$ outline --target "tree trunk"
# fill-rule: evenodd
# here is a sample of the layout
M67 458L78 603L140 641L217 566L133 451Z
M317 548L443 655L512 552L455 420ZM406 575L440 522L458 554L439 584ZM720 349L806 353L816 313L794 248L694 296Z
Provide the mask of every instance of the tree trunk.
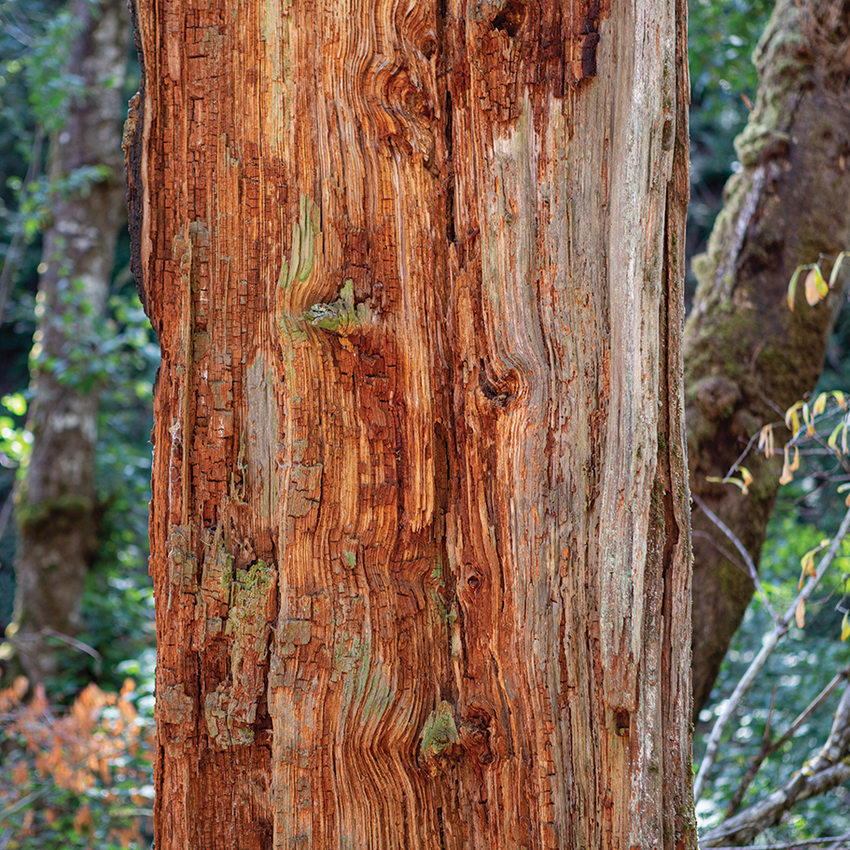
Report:
M74 0L74 17L80 24L72 46L69 68L79 78L80 92L71 96L67 118L51 141L49 175L52 188L52 221L45 233L41 276L39 280L37 326L31 361L31 401L27 425L34 437L31 457L16 492L17 545L15 614L7 633L28 678L36 682L56 675L59 670L61 641L77 632L85 577L95 545L97 505L94 483L94 456L99 387L92 380L92 369L97 367L95 323L104 310L113 266L118 229L125 212L119 141L121 88L126 66L129 29L123 0ZM105 166L108 176L91 177L79 188L80 169Z
M159 641L156 845L167 848L694 848L690 767L689 532L681 401L681 244L687 189L685 6L676 0L632 4L405 2L241 4L137 0L146 90L130 120L128 159L138 272L164 355L156 389L151 540Z
M794 312L789 311L785 292L795 268L850 248L850 0L779 0L755 56L760 76L759 96L749 123L735 143L743 170L731 178L725 190L726 202L714 228L707 253L693 261L699 284L685 332L685 370L688 449L692 490L742 542L756 563L779 484L779 460L768 461L753 451L744 462L756 479L745 497L733 486L707 482L707 476L723 477L743 451L749 438L767 423L781 421L787 407L813 389L820 375L830 332L846 291L847 274L840 289L813 308L798 297ZM694 709L696 714L708 698L721 663L753 593L753 582L743 566L725 556L733 546L701 510L694 513Z

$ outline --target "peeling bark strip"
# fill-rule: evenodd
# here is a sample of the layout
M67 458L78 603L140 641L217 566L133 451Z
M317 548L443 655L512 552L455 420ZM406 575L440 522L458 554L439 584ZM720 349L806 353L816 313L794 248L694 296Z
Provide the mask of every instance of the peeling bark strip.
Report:
M690 786L688 521L680 394L681 244L687 190L684 1L629 4L406 2L221 4L138 0L138 23L147 76L139 144L139 255L150 314L164 351L156 396L154 493L151 532L159 640L158 848L683 848L695 846Z

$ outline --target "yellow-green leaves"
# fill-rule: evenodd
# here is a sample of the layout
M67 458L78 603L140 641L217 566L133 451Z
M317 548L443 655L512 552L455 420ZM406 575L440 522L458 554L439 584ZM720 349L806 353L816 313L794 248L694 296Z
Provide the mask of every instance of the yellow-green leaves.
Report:
M786 484L795 478L793 474L799 467L799 450L796 443L801 437L818 438L818 418L848 410L848 401L845 393L839 390L822 392L811 402L797 401L785 411L784 421L791 434L791 438L784 450L784 461L780 484ZM850 414L835 425L826 440L827 447L838 454L848 454L847 426L850 421ZM761 428L758 446L768 458L773 450L771 425ZM836 406L830 410L830 400Z
M706 481L714 483L727 483L732 484L738 487L744 495L748 494L750 484L755 480L750 471L744 466L738 466L736 471L740 474L740 478L730 475L724 478L716 476L707 476Z
M827 538L820 541L818 546L806 552L801 559L801 564L802 570L798 586L798 590L802 588L804 581L807 576L811 577L815 577L817 573L814 562L816 554L830 544L831 540Z
M805 280L804 291L807 303L812 307L828 295L829 288L826 281L823 276L819 266L815 265L808 273Z
M775 443L772 424L767 424L760 430L757 450L763 452L766 459L772 457L775 451Z
M787 292L787 298L789 309L794 310L799 279L806 272L804 283L804 292L806 300L809 306L814 306L826 297L838 278L844 262L850 256L850 252L844 251L837 256L828 281L825 278L819 264L815 263L798 266L795 270L790 280Z
M784 449L784 458L783 467L779 482L782 485L789 483L794 479L793 473L798 469L800 464L799 457L799 449L796 445L789 452L789 446L786 445Z
M794 480L795 474L800 467L800 445L805 438L826 446L838 455L850 455L850 439L847 434L850 429L850 406L847 395L842 390L832 390L819 393L813 400L795 402L784 412L784 422L791 435L783 449L783 464L779 483L784 485ZM758 451L768 460L777 452L775 429L779 423L769 423L760 428L751 440L739 461L744 459L755 443ZM740 489L743 494L747 494L754 477L747 468L736 463L724 477L710 476L705 480L715 483L732 484ZM833 417L844 412L838 424L833 425ZM827 438L826 422L832 430Z
M805 408L808 414L808 407L803 401L797 401L785 412L785 424L794 436L799 431L800 425L800 412Z
M841 640L842 642L846 641L849 636L850 638L850 620L848 620L848 613L845 613L842 620L841 631Z
M827 441L827 446L838 454L847 454L848 450L847 433L847 421L845 419L836 426L831 433ZM839 448L838 441L840 435L841 443Z

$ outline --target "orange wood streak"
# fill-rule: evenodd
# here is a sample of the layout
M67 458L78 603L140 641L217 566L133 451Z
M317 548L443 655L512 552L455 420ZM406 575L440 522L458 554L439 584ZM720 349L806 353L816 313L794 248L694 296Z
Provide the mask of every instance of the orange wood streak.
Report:
M672 846L688 827L663 794L681 803L689 782L687 739L669 702L686 698L687 651L671 627L670 591L688 587L684 496L672 492L682 461L659 450L658 434L681 449L680 421L657 416L679 393L675 363L667 367L668 327L661 318L682 308L662 283L671 157L643 146L639 184L624 151L633 111L626 67L634 51L632 23L603 5L387 1L219 5L138 0L145 63L142 260L151 315L164 349L156 402L152 559L160 640L158 682L157 846L212 848L518 848ZM359 312L339 333L304 319L315 304L340 305L347 280ZM664 39L640 58L660 70L672 43L672 2L658 2ZM659 97L646 90L648 134L664 119ZM434 731L446 703L454 726ZM665 496L652 502L656 477Z

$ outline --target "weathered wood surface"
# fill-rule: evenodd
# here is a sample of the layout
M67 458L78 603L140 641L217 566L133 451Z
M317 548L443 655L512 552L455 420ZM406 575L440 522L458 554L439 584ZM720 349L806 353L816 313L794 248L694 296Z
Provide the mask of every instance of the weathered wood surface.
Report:
M159 848L637 848L694 846L690 778L690 639L689 536L681 409L681 244L687 189L684 3L672 0L638 4L405 2L220 4L139 0L137 14L146 78L129 152L139 277L164 354L155 399L155 460L151 534L159 636L157 842Z

